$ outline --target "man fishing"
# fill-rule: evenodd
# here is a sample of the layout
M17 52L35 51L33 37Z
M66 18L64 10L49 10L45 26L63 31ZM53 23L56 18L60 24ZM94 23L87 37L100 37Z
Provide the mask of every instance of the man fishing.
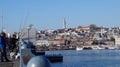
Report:
M7 59L6 48L6 35L3 31L0 35L0 49L1 57L0 55L1 62L5 62L3 61L9 62L8 57Z

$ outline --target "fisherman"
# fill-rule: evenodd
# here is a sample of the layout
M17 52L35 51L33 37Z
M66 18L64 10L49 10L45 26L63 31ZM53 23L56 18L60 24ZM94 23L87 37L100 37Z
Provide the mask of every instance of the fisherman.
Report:
M10 47L11 51L10 49L10 55L11 59L15 59L15 57L17 54L19 50L18 43L19 37L18 39L17 33L15 33L11 36L10 41Z
M11 40L12 50L13 51L17 49L18 47L18 42L19 38L18 40L17 35L15 32L12 36Z
M8 60L6 50L6 45L7 47L6 40L6 35L3 31L0 35L0 48L1 58L0 56L1 62L7 61L5 62L9 62L11 60Z

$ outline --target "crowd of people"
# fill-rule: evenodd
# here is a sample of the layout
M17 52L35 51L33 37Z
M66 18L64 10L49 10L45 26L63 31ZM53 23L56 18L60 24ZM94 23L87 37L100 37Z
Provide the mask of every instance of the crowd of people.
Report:
M13 35L7 34L5 32L1 32L0 35L0 61L2 62L7 61L5 62L10 62L10 58L9 60L7 54L11 52L13 52L17 53L18 49L19 49L18 45L19 37L17 34L18 33L11 34Z

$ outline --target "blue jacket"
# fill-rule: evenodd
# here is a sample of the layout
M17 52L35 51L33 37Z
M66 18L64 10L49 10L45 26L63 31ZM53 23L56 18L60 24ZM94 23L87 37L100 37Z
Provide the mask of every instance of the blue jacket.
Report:
M3 37L1 35L0 38L0 48L4 48L5 46L5 42L4 44L5 41Z

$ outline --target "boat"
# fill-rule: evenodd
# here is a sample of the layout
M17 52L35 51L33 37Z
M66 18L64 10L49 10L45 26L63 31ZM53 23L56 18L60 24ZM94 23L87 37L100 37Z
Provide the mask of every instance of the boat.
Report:
M78 47L77 45L76 49L77 51L82 50L83 50L83 47Z
M83 50L92 50L94 48L90 47L86 46L88 47L83 47Z
M100 46L96 45L98 46L92 46L92 49L95 50L101 50L106 49L104 47Z
M96 45L98 46L86 46L78 47L77 45L76 50L80 51L78 50L101 50L106 49L104 47L100 46ZM112 49L112 48L111 47L111 49Z
M113 46L109 46L107 47L104 48L107 49L113 50L118 49L117 47Z

